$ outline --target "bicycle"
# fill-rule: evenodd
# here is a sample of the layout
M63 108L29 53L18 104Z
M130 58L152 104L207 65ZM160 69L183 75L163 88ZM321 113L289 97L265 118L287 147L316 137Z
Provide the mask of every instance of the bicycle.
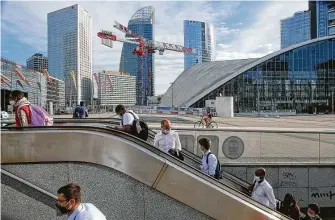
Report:
M204 120L204 116L202 116L201 120L196 122L195 121L194 128L205 128L203 127L210 128L218 128L218 124L214 121L212 120L207 123L207 126L205 126Z

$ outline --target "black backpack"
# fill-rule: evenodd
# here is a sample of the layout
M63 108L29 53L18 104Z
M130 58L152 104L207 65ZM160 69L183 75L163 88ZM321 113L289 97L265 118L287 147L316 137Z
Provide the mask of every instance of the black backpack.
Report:
M148 137L148 131L149 129L147 124L142 120L137 120L135 116L132 112L128 111L127 112L133 115L134 119L132 127L131 134L143 140L147 141Z
M221 166L219 161L217 157L217 165L215 171L214 178L217 179L222 179ZM207 155L206 162L208 165L208 159L210 154L212 154L210 151Z

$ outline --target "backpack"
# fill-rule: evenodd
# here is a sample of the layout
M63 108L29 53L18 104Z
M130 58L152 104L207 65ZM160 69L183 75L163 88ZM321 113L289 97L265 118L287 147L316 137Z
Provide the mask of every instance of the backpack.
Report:
M53 124L53 119L42 107L34 105L29 105L31 113L31 126L52 126ZM19 110L19 109L21 106L17 109Z
M222 179L221 166L219 161L217 157L217 165L215 171L214 178L217 179ZM207 155L206 162L208 165L208 159L210 154L212 154L210 151Z
M148 138L148 130L149 130L148 126L144 121L140 119L141 120L136 119L135 115L130 111L126 111L129 113L134 117L134 121L133 122L131 134L141 139L146 141Z

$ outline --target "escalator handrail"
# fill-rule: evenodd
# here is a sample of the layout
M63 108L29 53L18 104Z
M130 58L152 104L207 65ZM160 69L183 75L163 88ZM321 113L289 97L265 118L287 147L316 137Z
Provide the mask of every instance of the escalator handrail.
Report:
M204 174L199 170L191 166L184 162L179 160L172 156L152 146L151 144L136 137L128 134L124 132L118 130L99 127L85 126L49 126L45 127L22 127L18 128L14 127L10 127L2 128L2 130L13 131L36 130L44 130L42 131L51 130L84 130L94 131L120 137L126 140L134 143L162 157L166 160L175 164L200 178L222 189L226 190L231 193L235 196L255 206L268 213L274 212L282 217L284 216L276 210L273 210L255 201L248 195L226 184L222 183L215 179L209 176Z

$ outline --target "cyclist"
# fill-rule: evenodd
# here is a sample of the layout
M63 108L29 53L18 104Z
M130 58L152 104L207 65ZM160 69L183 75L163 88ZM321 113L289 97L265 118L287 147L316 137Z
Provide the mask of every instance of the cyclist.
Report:
M203 121L207 129L209 122L211 122L213 115L211 113L209 108L208 108L203 118Z

